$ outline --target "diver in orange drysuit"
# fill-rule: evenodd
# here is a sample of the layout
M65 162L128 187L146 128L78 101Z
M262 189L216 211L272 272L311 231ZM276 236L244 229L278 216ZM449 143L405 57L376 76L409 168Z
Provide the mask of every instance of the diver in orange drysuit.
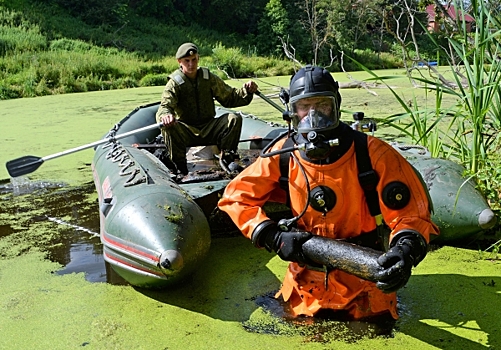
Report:
M378 177L377 189L381 214L389 230L389 249L378 258L378 263L385 269L377 283L364 280L340 270L324 270L305 256L301 247L313 234L335 239L346 239L352 242L373 240L377 220L370 213L364 192L359 181L353 134L358 132L339 120L341 99L337 84L328 71L320 67L307 66L297 72L291 79L289 90L291 119L295 132L292 136L297 147L289 161L289 180L290 206L296 218L297 230L271 221L261 207L268 201L286 201L286 196L279 186L280 173L279 155L273 153L282 148L285 139L278 140L271 148L269 156L260 158L230 182L218 204L219 208L227 213L242 232L257 247L276 252L283 260L290 261L281 289L276 296L288 301L294 314L311 316L321 309L344 310L352 319L360 319L390 312L394 319L398 319L396 291L407 283L413 268L425 257L430 236L438 234L438 229L430 219L430 203L422 182L409 163L392 146L370 135L367 142L371 165ZM313 193L327 206L319 207ZM395 188L399 194L392 198Z

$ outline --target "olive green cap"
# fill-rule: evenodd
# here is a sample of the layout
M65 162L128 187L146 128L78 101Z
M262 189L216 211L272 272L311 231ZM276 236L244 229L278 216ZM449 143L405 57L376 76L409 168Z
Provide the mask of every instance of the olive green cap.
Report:
M198 51L198 49L196 45L192 43L183 43L178 49L176 55L176 59L180 59L184 57L190 56L197 53Z

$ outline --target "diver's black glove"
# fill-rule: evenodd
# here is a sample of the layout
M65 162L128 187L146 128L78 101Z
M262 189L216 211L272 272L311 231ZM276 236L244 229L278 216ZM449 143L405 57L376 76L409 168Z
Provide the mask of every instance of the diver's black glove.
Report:
M427 250L427 244L422 235L415 231L407 230L398 232L393 238L388 251L380 256L377 261L384 269L381 273L376 284L379 289L386 293L395 292L407 283L411 275L412 266L417 266L420 261L426 256Z
M252 233L251 240L256 247L260 248L264 247L270 252L272 251L276 252L281 259L287 261L296 262L302 264L314 265L314 262L310 261L303 253L302 245L313 236L311 233L294 229L290 231L282 231L274 221L266 220L259 224Z

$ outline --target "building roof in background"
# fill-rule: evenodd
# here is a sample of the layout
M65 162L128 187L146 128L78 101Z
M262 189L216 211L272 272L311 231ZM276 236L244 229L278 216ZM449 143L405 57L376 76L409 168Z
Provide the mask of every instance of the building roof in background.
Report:
M457 11L454 5L448 5L444 7L450 17L454 20L459 19L457 18L461 15L462 11L461 10ZM435 10L435 4L431 4L426 7L426 11L428 15L429 18L433 19L436 17L435 16L440 12ZM472 16L466 13L463 13L463 14L465 22L474 22L475 20ZM463 18L458 18L461 19L462 20Z

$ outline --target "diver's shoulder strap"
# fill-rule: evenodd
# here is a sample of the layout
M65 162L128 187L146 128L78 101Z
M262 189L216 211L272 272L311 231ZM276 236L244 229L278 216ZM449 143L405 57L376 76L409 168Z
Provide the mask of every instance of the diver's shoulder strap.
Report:
M279 179L280 188L281 188L288 193L289 191L289 185L288 187L289 178L290 160L292 156L290 152L284 152L279 154L279 161L280 173L281 175ZM294 141L292 137L288 137L282 146L282 148L288 148L294 146ZM287 201L289 204L289 199Z
M378 194L376 187L379 181L379 175L373 170L368 150L367 134L356 131L354 133L354 142L357 165L359 174L358 176L360 184L365 194L370 213L374 218L381 214Z
M379 177L372 167L368 149L368 138L366 134L358 131L354 131L354 141L357 165L359 174L358 178L365 195L370 214L375 218L376 224L376 228L375 232L377 236L377 243L383 251L387 251L389 243L389 231L384 222L379 203L379 196L376 187L379 181Z

